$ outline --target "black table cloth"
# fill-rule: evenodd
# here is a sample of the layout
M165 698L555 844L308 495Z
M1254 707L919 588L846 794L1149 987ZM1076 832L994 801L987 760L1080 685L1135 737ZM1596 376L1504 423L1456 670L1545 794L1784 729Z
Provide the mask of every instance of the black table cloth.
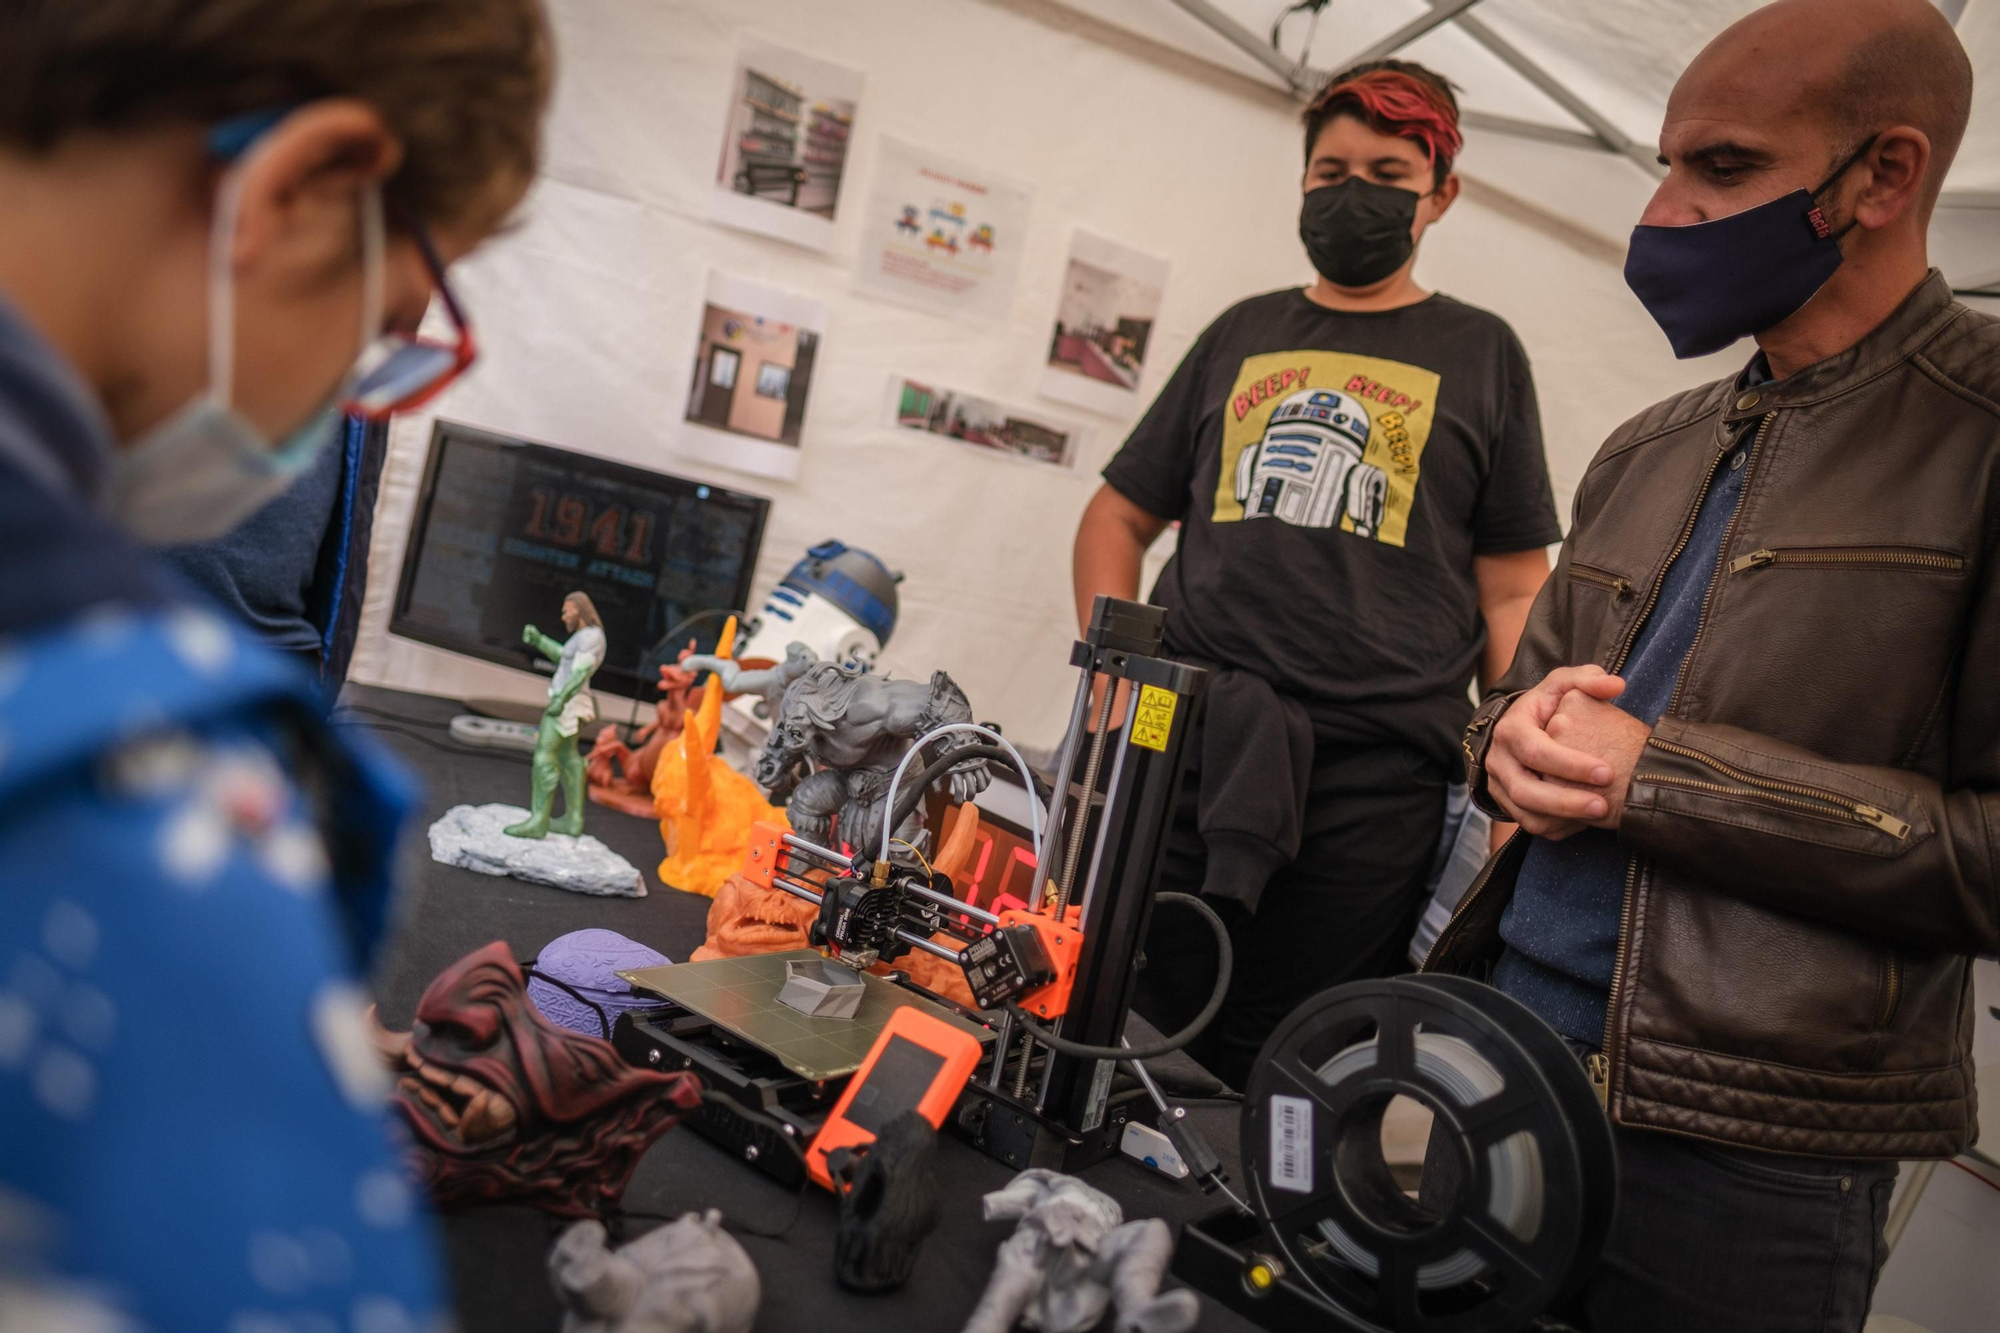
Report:
M643 871L650 895L642 899L601 899L479 874L430 861L422 830L452 805L528 801L528 756L464 749L451 743L444 725L460 709L446 700L350 685L335 720L364 728L418 772L426 791L404 858L404 890L395 931L371 981L386 1025L406 1030L424 986L450 962L495 939L505 940L516 957L531 957L551 938L586 926L617 930L681 962L704 937L708 900L662 887L655 872L663 852L657 824L592 806L585 827ZM957 1330L985 1288L996 1247L1011 1233L1012 1223L984 1223L979 1199L1013 1174L946 1131L937 1156L942 1213L909 1284L895 1293L865 1296L842 1292L831 1274L837 1206L824 1191L809 1189L788 1232L779 1240L736 1233L760 1271L763 1295L756 1328L761 1331ZM442 1224L461 1327L467 1333L548 1333L560 1326L559 1309L546 1274L546 1256L563 1222L525 1207L489 1207L451 1215ZM664 1136L642 1159L623 1202L630 1212L667 1215L718 1207L727 1221L767 1230L781 1226L794 1214L794 1195L683 1126ZM1158 1216L1173 1226L1218 1206L1189 1183L1172 1181L1124 1158L1114 1158L1082 1173L1082 1178L1119 1201L1128 1218ZM1189 1109L1240 1185L1234 1107L1196 1104ZM1234 1333L1254 1327L1205 1297L1200 1329Z

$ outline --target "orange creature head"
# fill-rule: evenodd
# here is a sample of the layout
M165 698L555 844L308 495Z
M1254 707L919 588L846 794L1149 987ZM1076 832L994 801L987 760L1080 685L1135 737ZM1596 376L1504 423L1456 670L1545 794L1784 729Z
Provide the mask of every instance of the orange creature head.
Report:
M691 955L691 961L772 953L809 947L808 932L817 915L817 907L780 889L759 887L739 874L727 879L716 894L707 917L708 934L704 944Z

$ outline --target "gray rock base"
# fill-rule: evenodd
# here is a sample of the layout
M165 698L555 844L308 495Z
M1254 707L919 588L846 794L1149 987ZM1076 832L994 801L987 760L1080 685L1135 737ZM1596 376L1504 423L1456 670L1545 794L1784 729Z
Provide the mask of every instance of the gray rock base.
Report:
M644 897L647 892L641 872L595 837L551 833L539 840L507 836L503 828L527 819L526 809L505 804L455 805L429 828L428 839L434 861L484 873L596 896Z

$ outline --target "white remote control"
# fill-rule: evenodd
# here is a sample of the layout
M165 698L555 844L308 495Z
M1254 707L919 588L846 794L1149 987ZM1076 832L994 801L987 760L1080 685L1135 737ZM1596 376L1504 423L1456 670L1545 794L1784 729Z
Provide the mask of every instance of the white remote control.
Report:
M467 714L452 717L449 726L449 733L453 740L468 746L532 754L536 745L538 726Z

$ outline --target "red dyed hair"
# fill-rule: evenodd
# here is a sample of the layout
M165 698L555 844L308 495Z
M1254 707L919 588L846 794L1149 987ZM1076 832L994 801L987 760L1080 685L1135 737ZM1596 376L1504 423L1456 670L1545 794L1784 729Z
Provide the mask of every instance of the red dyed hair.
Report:
M1314 143L1327 123L1341 114L1353 116L1378 133L1409 139L1423 148L1434 169L1434 182L1441 185L1462 145L1457 102L1450 82L1415 62L1385 60L1358 66L1334 76L1304 111L1306 157L1309 163Z

